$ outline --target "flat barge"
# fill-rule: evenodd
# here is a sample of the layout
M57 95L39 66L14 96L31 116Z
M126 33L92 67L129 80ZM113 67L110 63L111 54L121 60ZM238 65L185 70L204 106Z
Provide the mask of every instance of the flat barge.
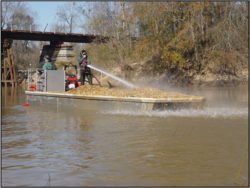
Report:
M198 96L192 96L180 98L181 97L175 98L151 98L127 97L101 96L95 95L85 95L69 94L53 92L26 91L28 105L39 105L52 107L63 108L61 107L68 108L78 109L95 110L103 111L112 110L122 110L141 111L164 110L174 110L178 109L187 108L203 109L205 101L206 101L206 97L201 96L197 97Z

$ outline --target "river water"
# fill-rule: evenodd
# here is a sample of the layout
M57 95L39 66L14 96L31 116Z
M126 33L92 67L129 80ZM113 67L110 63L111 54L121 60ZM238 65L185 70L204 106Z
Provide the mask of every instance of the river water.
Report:
M66 108L50 108L43 106L34 106L22 107L26 103L25 86L2 88L2 98L1 103L2 123L2 186L44 186L48 183L52 186L172 186L237 186L248 185L248 154L246 150L248 146L248 87L214 88L194 88L175 90L187 94L207 96L207 100L204 110L189 110L154 112L143 113L128 111L109 111L105 112L95 111L73 111ZM238 184L235 183L239 173ZM239 175L241 163L242 167Z

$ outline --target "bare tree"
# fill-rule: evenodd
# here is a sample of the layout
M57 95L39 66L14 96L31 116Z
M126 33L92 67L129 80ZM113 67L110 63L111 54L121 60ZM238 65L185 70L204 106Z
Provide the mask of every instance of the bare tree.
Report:
M8 23L11 16L11 12L10 10L12 5L13 7L13 2L9 1L11 2L7 1L3 1L2 4L1 19L1 28L5 29L4 28L7 26L7 22Z
M96 13L94 7L94 3L92 2L86 2L84 3L78 3L76 7L76 9L79 14L77 26L82 29L82 32L86 34L87 33L92 33L93 31L91 26L93 25L90 23L92 19L92 16Z
M71 33L73 32L73 30L75 27L78 20L78 14L76 10L76 7L75 2L68 2L66 3L57 7L57 11L56 15L58 20L61 24L65 24L68 25L69 29L68 31Z
M63 23L55 22L54 22L50 24L50 31L53 32L65 32L66 30L65 22L63 25Z
M26 2L8 2L4 1L2 4L2 15L1 20L2 18L2 23L1 27L4 29L11 29L26 30L30 28L31 25L32 29L32 30L37 29L39 25L37 22L38 15L36 11L32 11Z
M32 30L36 30L39 26L40 25L36 22L38 17L37 12L31 10L28 3L24 2L13 2L3 1L2 4L2 16L1 14L2 23L1 27L4 29L23 30L28 30L31 28ZM36 43L31 41L25 40L14 40L12 45L14 54L14 58L15 62L19 62L16 65L18 69L24 69L28 68L30 64L35 66L35 65L39 59L39 48L36 44Z

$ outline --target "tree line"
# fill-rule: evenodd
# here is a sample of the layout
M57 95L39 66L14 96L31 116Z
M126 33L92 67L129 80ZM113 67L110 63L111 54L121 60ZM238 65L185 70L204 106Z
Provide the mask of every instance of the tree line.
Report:
M227 74L236 75L238 70L242 67L247 66L248 62L248 8L249 4L247 1L227 2L217 2L205 1L203 2L86 2L66 3L60 7L58 7L57 14L60 18L60 22L53 23L54 28L68 28L67 32L72 32L77 29L84 33L108 36L111 39L106 44L90 44L85 46L97 62L102 66L113 66L117 64L139 61L150 61L153 67L160 72L170 72L193 69L198 73L208 69L212 72L219 74Z
M200 72L209 69L215 73L236 75L238 70L248 64L248 9L249 3L246 1L229 2L224 1L216 2L207 1L201 2L173 2L68 2L57 7L55 20L49 27L50 31L57 32L92 34L108 36L111 39L106 43L100 44L96 43L90 44L75 45L76 54L78 54L79 48L85 48L96 62L103 66L113 66L117 64L125 64L138 61L149 61L156 71L172 73L179 70L194 70L199 73ZM10 2L20 7L14 11L12 6L7 2L3 2L2 7L2 27L6 27L19 28L23 28L31 24L34 29L38 26L35 21L37 15L33 14L28 15L17 10L22 10L20 5L27 6L27 3L21 2ZM32 50L32 42L27 42L21 41L23 51Z

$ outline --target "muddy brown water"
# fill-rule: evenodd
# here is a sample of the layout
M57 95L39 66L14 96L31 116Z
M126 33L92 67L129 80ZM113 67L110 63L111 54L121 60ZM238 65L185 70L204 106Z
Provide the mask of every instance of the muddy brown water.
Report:
M32 106L25 107L21 106L26 103L26 96L24 92L27 88L23 86L1 88L2 134L2 186L45 186L48 182L50 176L50 186L141 186L239 186L243 185L248 186L248 152L244 160L237 184L235 184L244 155L248 145L248 87L222 88L173 89L172 91L178 91L186 94L207 96L207 100L204 110L187 110L154 112L110 111L104 112L96 111L70 110L66 108L52 108Z

